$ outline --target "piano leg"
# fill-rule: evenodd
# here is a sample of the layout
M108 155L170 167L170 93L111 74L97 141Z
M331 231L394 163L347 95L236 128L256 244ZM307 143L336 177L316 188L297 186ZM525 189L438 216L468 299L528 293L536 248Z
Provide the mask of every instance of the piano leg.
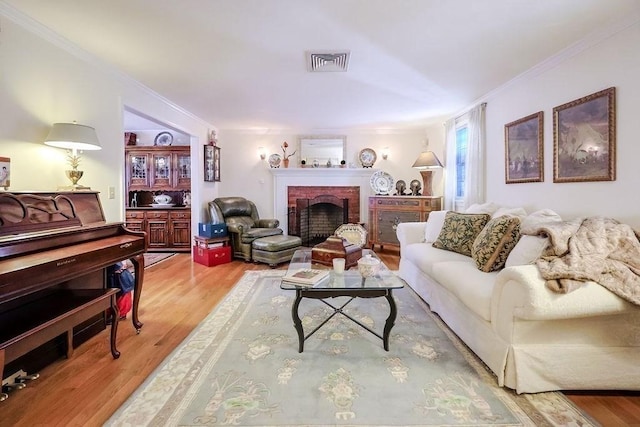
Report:
M134 267L135 279L134 287L134 291L132 309L132 323L136 330L136 333L140 333L143 323L139 321L138 316L138 307L142 290L143 281L144 277L144 258L143 254L140 254L130 259Z
M119 310L117 304L116 294L111 295L111 309L113 312L113 319L111 323L110 340L110 347L112 355L114 359L118 359L120 356L120 352L116 348L117 329L119 321L118 322L119 316Z

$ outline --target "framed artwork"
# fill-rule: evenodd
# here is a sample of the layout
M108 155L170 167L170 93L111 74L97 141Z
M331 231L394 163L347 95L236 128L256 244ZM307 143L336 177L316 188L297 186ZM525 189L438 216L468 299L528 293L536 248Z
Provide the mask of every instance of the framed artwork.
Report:
M512 122L505 125L505 179L507 184L515 183L536 182L541 182L544 180L543 167L544 160L543 155L543 112L541 111Z
M10 185L10 158L6 157L0 157L0 188L8 189Z
M212 145L204 145L204 182L220 182L220 147Z
M616 172L616 137L615 86L553 108L554 120L554 182L614 181Z

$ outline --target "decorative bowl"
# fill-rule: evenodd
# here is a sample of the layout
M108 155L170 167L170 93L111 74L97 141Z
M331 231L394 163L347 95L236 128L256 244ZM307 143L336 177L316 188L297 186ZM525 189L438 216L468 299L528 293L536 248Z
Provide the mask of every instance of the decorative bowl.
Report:
M156 204L170 204L172 200L172 197L168 195L162 194L158 195L155 195L153 199Z
M380 260L375 258L370 255L366 255L358 260L357 265L358 263L358 270L360 274L364 277L368 277L375 276L379 272L380 268Z

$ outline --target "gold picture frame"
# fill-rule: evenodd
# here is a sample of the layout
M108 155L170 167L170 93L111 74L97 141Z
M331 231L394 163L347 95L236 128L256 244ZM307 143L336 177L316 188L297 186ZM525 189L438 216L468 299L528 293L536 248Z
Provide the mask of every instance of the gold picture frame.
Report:
M614 181L616 177L616 128L615 87L611 87L553 108L554 158L554 183L596 181Z
M505 125L505 182L508 184L516 183L539 182L544 182L543 133L543 112L541 111L509 123Z

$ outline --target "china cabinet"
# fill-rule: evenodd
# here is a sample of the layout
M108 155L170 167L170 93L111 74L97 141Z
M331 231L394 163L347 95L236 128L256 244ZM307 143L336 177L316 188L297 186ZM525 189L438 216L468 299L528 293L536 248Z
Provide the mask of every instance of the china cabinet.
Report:
M152 251L190 251L191 237L191 212L190 207L191 165L190 146L126 146L125 150L127 195L126 226L131 230L138 230L147 232L148 248ZM161 194L169 197L170 203L154 203L154 197Z
M134 146L125 148L126 154L126 175L128 190L171 190L180 189L189 190L191 183L191 159L189 146L167 147L156 147Z

